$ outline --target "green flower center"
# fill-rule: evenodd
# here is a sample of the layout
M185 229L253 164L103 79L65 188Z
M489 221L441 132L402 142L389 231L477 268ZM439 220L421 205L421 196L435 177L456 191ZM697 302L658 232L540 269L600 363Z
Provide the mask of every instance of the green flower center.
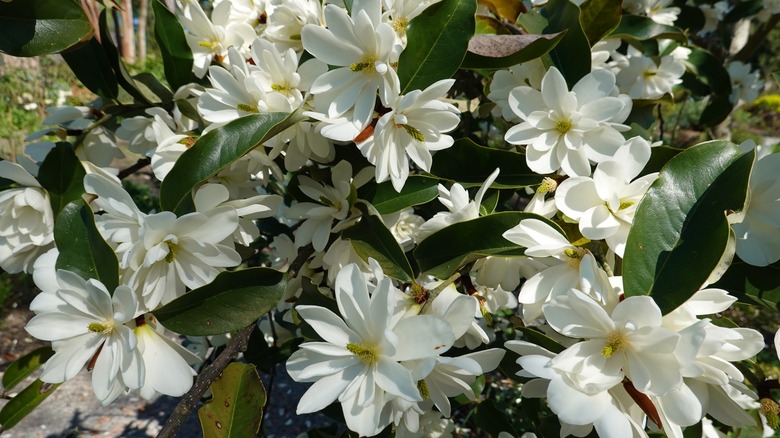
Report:
M418 130L410 125L401 125L410 136L415 140L419 142L424 142L425 139L423 134Z
M104 323L94 322L88 324L88 331L95 333L110 334L113 330L113 324L108 322Z
M257 105L239 104L238 106L237 104L237 109L244 112L253 113L259 113L259 111Z
M609 358L615 353L620 351L626 347L626 340L620 332L613 332L607 339L607 343L603 349L601 353L604 358Z
M572 122L568 119L561 119L556 122L556 129L560 134L564 134L568 132L572 129Z
M349 351L358 357L364 364L372 365L379 361L379 353L378 349L376 345L368 345L348 343L346 347L348 351Z
M419 380L417 383L417 387L420 392L420 394L423 399L427 399L430 397L430 393L426 383L425 380Z
M168 254L166 255L164 260L168 263L172 263L174 261L176 253L178 249L178 245L170 241L165 241L165 242L168 247Z

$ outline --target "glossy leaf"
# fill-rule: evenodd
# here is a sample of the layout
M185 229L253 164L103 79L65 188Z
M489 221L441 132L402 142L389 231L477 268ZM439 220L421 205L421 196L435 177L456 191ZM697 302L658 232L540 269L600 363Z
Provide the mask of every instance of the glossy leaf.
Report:
M263 408L266 403L266 394L265 389L254 365L234 362L225 368L219 378L215 380L211 387L212 398L208 401L198 410L198 414L204 438L253 437L257 435L263 414Z
M87 17L77 0L17 0L9 2L0 2L0 52L14 56L29 57L57 53L61 52L88 38L92 32L92 28Z
M491 215L453 224L433 234L422 241L414 251L414 255L423 273L432 275L438 278L447 278L464 265L480 258L493 255L512 256L523 256L524 248L503 238L502 234L520 223L521 220L531 218L543 221L560 230L554 223L536 214L521 212L499 212Z
M566 31L545 35L476 35L469 41L467 53L460 68L469 69L503 69L538 58L552 50L564 37Z
M668 146L656 146L651 149L651 156L649 161L645 166L639 176L643 176L652 173L658 172L673 158L684 150Z
M38 348L27 354L17 359L6 368L2 377L3 392L7 392L11 390L28 376L41 367L54 353L50 346Z
M617 27L609 36L609 38L622 38L635 41L643 41L651 39L672 39L683 43L687 43L687 38L681 29L671 26L660 24L647 17L627 14L623 14Z
M384 224L380 218L369 214L366 205L362 203L355 204L363 213L362 217L357 224L344 230L342 237L349 240L358 255L367 262L369 258L374 258L381 266L385 275L406 282L410 281L415 277L412 269L402 249L389 230Z
M235 161L270 138L293 124L293 115L286 113L263 113L265 114L248 115L233 121L222 127L213 130L199 138L193 146L182 154L161 185L160 194L161 207L165 210L173 211L180 215L193 211L191 193L192 189Z
M580 22L591 46L615 30L620 22L622 14L622 0L587 0L580 5Z
M542 11L548 20L548 24L543 33L551 34L568 30L563 38L550 53L551 58L566 80L570 89L581 78L589 73L591 64L590 55L590 46L586 35L580 22L580 9L568 0L550 0Z
M41 164L38 175L38 180L42 187L46 189L49 195L51 206L55 216L70 202L80 200L84 192L83 179L86 173L83 166L73 150L71 143L57 142Z
M417 89L422 90L439 80L449 78L457 71L467 51L469 39L474 35L476 4L476 0L443 0L429 7L419 15L411 20L407 29L407 45L398 60L398 73L402 94Z
M154 32L163 57L163 65L166 79L170 87L175 91L180 87L191 82L192 76L193 56L190 48L187 43L183 28L172 12L159 0L153 0L152 5L155 19Z
M62 57L82 84L95 94L107 100L115 100L119 94L119 89L118 82L110 63L109 59L100 43L93 37L84 44L78 47L62 53Z
M100 12L99 23L101 37L100 44L104 51L108 61L113 71L118 84L126 92L137 102L147 105L153 104L138 88L134 80L128 71L121 57L118 49L112 40L112 35L109 28L106 10Z
M520 13L524 8L521 2L514 0L478 0L478 4L485 6L493 12L494 12L499 19L510 23L514 23Z
M178 333L186 335L201 336L224 334L244 327L257 320L275 307L281 297L286 285L286 281L283 273L269 268L251 268L236 271L220 273L211 283L191 291L152 312L165 327Z
M722 61L708 51L693 46L685 65L691 73L684 76L685 86L693 83L692 90L698 90L699 95L709 96L708 103L699 119L699 123L706 126L715 126L725 119L731 112L734 104L730 102L731 88L731 80L728 72L724 66Z
M554 353L559 353L566 349L565 347L557 341L549 337L542 332L534 328L526 327L517 327L516 330L520 331L523 335L523 339L529 342L531 342L548 350Z
M56 245L59 250L59 255L56 262L56 268L71 271L86 279L96 279L102 282L111 294L119 283L119 268L117 259L113 250L102 237L96 227L92 210L81 200L67 204L60 213L54 226L54 236Z
M515 188L524 187L541 183L544 176L535 173L528 168L524 155L514 152L485 147L478 145L471 140L463 138L455 141L452 147L437 152L434 157L430 173L439 178L457 182L466 187L481 186L490 174L494 172L496 168L500 168L500 172L492 188Z
M738 298L743 302L767 307L780 310L780 262L764 267L758 267L750 265L736 258L721 278L713 287L725 289Z
M40 380L36 380L20 392L4 405L0 411L0 428L7 430L13 427L32 411L58 388L61 384L46 384Z
M628 239L624 261L624 288L627 296L650 294L665 314L676 308L699 290L720 262L728 244L730 229L726 216L727 212L741 210L744 206L749 176L752 168L754 153L743 153L737 145L722 141L712 141L690 148L671 159L659 174L659 178L650 188L638 207Z
M409 207L423 204L435 199L438 195L438 180L429 177L418 175L413 175L407 179L401 192L396 192L392 185L391 180L378 184L375 191L368 200L376 209L381 214L387 214L399 211Z

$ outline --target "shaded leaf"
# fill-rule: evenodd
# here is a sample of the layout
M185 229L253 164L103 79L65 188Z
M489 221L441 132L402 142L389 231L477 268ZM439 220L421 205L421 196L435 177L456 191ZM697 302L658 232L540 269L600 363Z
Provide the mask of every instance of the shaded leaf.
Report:
M684 150L668 146L656 146L651 149L651 155L650 159L642 171L639 176L643 176L652 173L659 172L671 159Z
M672 39L683 43L687 43L687 38L681 29L671 26L656 23L650 18L636 15L624 14L621 18L620 22L617 27L609 36L609 38L621 38L636 41L643 41L651 39Z
M515 188L524 187L541 183L544 176L537 174L527 167L525 156L515 152L486 147L478 145L468 138L456 140L451 148L436 152L430 173L439 178L457 182L466 187L481 186L490 174L499 168L500 172L492 188Z
M407 46L400 55L398 62L398 72L402 95L416 89L422 90L439 80L449 78L457 71L466 53L469 40L475 33L476 0L443 0L425 9L421 14L411 20L407 32Z
M60 213L55 223L54 232L55 243L60 252L56 262L56 268L71 271L85 279L96 279L103 283L109 292L113 293L119 283L119 265L114 251L102 237L96 227L92 209L81 200L68 203Z
M38 175L38 180L42 187L46 189L49 194L52 210L55 216L70 202L80 200L84 192L83 179L86 173L80 161L76 155L70 143L62 142L57 142L47 155L41 164Z
M78 2L74 0L17 0L9 2L0 2L0 52L6 53L13 56L30 57L62 52L91 36L92 28L86 15Z
M438 278L447 278L458 269L466 264L486 256L523 256L524 248L505 239L501 234L520 223L521 220L533 218L543 221L560 230L558 226L547 219L533 213L519 212L501 212L463 222L456 223L436 232L422 241L414 251L414 255L423 273L432 275Z
M61 384L46 384L39 380L35 380L33 383L20 392L7 403L3 407L0 411L0 428L7 430L14 426L32 411L58 388Z
M587 0L580 5L580 22L591 46L602 39L616 29L621 20L622 12L622 0Z
M438 195L438 180L429 177L418 175L413 175L407 179L401 192L396 192L390 180L376 185L376 190L367 200L373 205L380 214L387 214L399 211L409 207L423 204L435 199Z
M542 332L533 328L527 327L517 327L516 330L520 331L523 335L523 339L534 344L542 347L553 353L559 353L566 349L565 347L557 341L549 337Z
M348 239L359 256L366 261L370 258L374 258L381 266L385 275L407 283L414 278L414 273L402 249L392 234L379 217L370 215L365 204L359 203L355 205L362 211L362 216L359 222L342 233L342 238Z
M736 258L721 278L713 287L725 289L731 294L739 298L742 302L771 308L780 311L780 262L764 267L752 266Z
M521 11L525 9L521 1L513 0L478 0L478 3L487 7L493 12L494 12L499 19L510 23L514 23Z
M62 57L82 84L95 94L107 100L115 100L119 94L119 88L117 78L114 73L107 55L100 43L93 37L86 43L62 53Z
M650 295L665 314L676 308L699 290L720 262L728 244L730 229L726 216L727 212L741 210L744 206L749 176L752 168L754 152L743 153L737 145L722 141L712 141L687 149L670 160L660 173L658 179L650 188L638 207L626 246L624 262L624 286L626 296Z
M223 334L245 327L258 319L274 308L281 298L286 286L286 281L283 273L269 268L250 268L236 271L220 273L211 283L191 291L152 312L165 327L180 334L196 336L205 336Z
M266 403L266 394L265 389L254 365L234 362L227 366L211 386L213 397L198 410L198 414L204 438L221 438L256 437L262 420L263 408Z
M469 41L468 51L460 67L466 69L504 69L540 57L554 48L564 37L565 31L547 35L476 35Z
M154 15L154 31L163 59L163 65L167 82L174 92L180 87L191 82L193 61L191 49L187 43L183 28L172 12L159 0L154 0L152 4Z
M113 42L107 19L107 14L105 9L100 13L99 22L100 32L101 38L100 43L104 51L118 83L135 101L148 105L152 103L138 88L121 58L119 51Z
M54 353L50 346L38 348L12 362L5 370L2 379L3 391L8 392L43 365Z
M160 202L163 209L182 214L194 211L191 194L193 188L213 176L256 147L294 123L294 115L286 113L263 113L265 114L247 115L209 132L198 139L193 146L182 154L161 185L160 194Z
M591 64L590 55L590 46L586 35L580 22L580 9L568 0L549 0L542 12L548 20L548 24L543 33L552 34L568 30L563 38L549 53L553 61L565 78L570 89L581 78L589 73Z

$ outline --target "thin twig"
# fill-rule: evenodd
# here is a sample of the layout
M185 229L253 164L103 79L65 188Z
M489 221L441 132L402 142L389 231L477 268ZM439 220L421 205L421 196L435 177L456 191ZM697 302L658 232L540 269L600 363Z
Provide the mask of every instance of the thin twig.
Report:
M127 168L120 171L117 176L121 180L147 166L151 163L151 159L147 157L148 158L142 158L138 160L135 164Z
M183 397L167 421L158 435L158 438L172 438L190 414L195 408L202 396L220 375L233 359L235 355L246 350L249 337L256 325L257 324L253 323L239 331L230 341L222 352L213 363L212 363L201 372L192 388Z

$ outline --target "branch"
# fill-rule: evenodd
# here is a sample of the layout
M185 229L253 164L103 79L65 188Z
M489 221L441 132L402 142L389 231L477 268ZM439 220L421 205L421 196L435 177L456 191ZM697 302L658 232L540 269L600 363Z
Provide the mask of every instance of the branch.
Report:
M185 394L177 406L158 435L158 438L172 438L183 424L189 415L196 407L200 399L216 379L221 375L223 371L232 360L235 355L246 350L249 337L255 327L255 323L253 323L242 329L233 337L219 356L207 367L199 374L195 383L188 393Z
M151 159L147 157L148 158L142 158L138 160L135 164L127 168L120 171L117 176L121 180L147 166L151 163Z
M747 62L766 39L768 35L780 21L780 14L776 14L771 16L769 20L756 32L751 36L746 44L732 59L736 61Z

